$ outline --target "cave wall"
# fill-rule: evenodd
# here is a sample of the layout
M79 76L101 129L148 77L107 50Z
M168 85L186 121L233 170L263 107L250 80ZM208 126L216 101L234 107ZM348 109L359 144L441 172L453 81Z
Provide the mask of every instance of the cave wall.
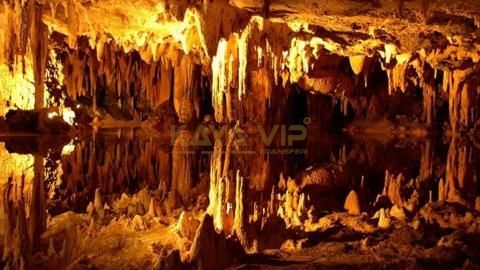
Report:
M88 105L104 107L116 118L144 120L146 115L167 100L173 106L180 121L185 123L202 118L201 107L210 98L216 122L231 123L237 120L264 123L282 119L270 110L276 106L271 103L283 104L293 85L299 85L302 89L332 96L342 101L347 109L349 102L357 114L366 101L362 96L368 96L377 78L371 72L378 62L388 78L386 87L381 94L408 93L413 88L421 89L423 108L422 121L427 125L434 125L439 99L448 101L450 126L454 132L473 127L478 116L478 86L477 77L479 66L478 16L479 4L472 0L455 3L448 1L328 1L319 3L312 1L201 1L143 1L134 4L116 0L100 1L48 1L43 3L32 1L3 1L2 63L16 73L30 62L35 89L34 108L43 107L45 102L45 75L50 50L62 55L65 90L68 98L87 97ZM15 104L18 94L29 90L18 90L10 97L5 89L1 97ZM205 96L205 88L211 88L211 97ZM24 88L18 82L16 88Z

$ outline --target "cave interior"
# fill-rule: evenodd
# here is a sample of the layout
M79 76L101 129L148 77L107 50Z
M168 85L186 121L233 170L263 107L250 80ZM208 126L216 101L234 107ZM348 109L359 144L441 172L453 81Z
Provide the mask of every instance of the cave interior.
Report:
M452 269L480 269L480 184L480 1L474 0L57 0L0 0L0 233L1 269Z

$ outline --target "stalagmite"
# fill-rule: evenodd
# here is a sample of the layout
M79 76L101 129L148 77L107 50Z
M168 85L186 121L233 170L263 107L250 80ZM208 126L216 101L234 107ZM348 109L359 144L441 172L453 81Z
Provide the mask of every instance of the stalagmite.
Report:
M379 214L378 227L382 229L389 229L391 226L391 221L390 217L388 217L384 208L383 208L379 210Z
M406 215L404 210L403 208L396 205L394 205L390 210L389 214L393 217L399 220L404 220L406 219Z
M103 209L103 202L102 197L101 190L102 189L98 188L95 190L94 205L94 206L97 212L99 209Z
M279 199L281 204L277 211L277 215L282 218L286 222L287 228L291 227L295 227L302 226L301 218L304 213L305 209L305 194L301 193L299 195L299 191L297 187L291 188L286 190L285 194L279 195ZM293 184L293 180L289 179L288 182Z
M438 199L439 201L443 201L446 200L447 195L446 197L445 184L443 178L441 179L440 180L438 184Z
M93 217L92 217L90 221L90 223L86 231L86 235L89 236L93 236L97 232L96 227L95 221Z
M178 220L178 222L176 228L177 232L181 236L193 241L198 228L200 224L201 223L197 220L190 214L184 211L185 212L182 212Z
M156 217L157 216L156 213L154 204L154 200L155 199L151 198L148 211L147 214L152 217Z
M209 270L222 269L228 264L231 259L232 254L229 251L226 240L223 236L216 233L213 221L213 217L207 214L204 217L196 233L190 252L190 262L194 264L197 269Z
M101 218L103 218L105 213L103 205L103 201L100 187L95 190L94 205L93 203L95 210L96 214Z
M396 205L403 206L404 202L402 194L402 187L404 186L405 180L405 179L402 174L400 174L396 177L392 175L387 171L385 175L385 180L383 194L387 196L391 202L391 203Z
M361 210L359 198L357 194L353 189L348 195L345 201L344 205L344 209L347 210L348 213L353 215L357 215L361 214Z

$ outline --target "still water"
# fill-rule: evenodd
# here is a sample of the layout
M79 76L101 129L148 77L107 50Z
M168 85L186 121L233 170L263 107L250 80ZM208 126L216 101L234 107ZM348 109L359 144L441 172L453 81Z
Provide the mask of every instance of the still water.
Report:
M386 175L403 175L405 188L416 189L423 203L454 194L467 204L473 204L479 189L477 181L480 162L478 155L478 145L455 139L425 138L421 139L373 137L351 137L341 134L326 134L310 129L306 140L283 151L279 148L262 146L258 141L247 138L247 147L242 147L234 144L193 146L182 143L181 138L195 136L188 131L181 132L179 138L172 140L150 135L138 129L105 129L92 134L72 138L64 136L51 137L47 136L9 137L0 137L0 157L2 168L0 173L2 189L9 183L22 188L24 192L32 192L33 184L43 182L42 191L46 200L46 210L51 217L68 211L85 212L88 204L93 200L95 192L99 187L107 202L120 197L123 193L134 194L145 188L156 192L160 200L174 194L177 207L188 207L196 204L200 196L208 196L212 174L234 175L238 170L249 184L245 191L248 201L256 203L250 207L259 207L268 200L273 189L280 187L287 178L295 179L297 184L308 196L309 204L319 211L342 211L345 198L350 190L359 190L366 210L371 211L378 194L383 192ZM40 182L33 180L40 177Z

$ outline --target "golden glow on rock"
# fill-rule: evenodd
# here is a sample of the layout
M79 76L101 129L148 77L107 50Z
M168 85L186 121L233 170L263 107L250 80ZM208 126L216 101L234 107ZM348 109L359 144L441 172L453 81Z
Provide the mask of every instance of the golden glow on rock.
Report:
M72 126L74 124L75 118L75 112L69 108L67 107L63 108L60 108L61 114L60 116L62 117L63 121ZM54 118L59 116L60 115L56 112L49 112L48 114L48 118L50 119L54 119Z
M32 67L30 62L26 58L25 68L23 71L21 65L15 65L13 71L10 71L7 65L0 63L0 115L4 115L11 109L33 109L35 101L35 90Z
M219 43L216 56L213 57L212 62L212 103L215 110L215 118L219 121L223 121L223 110L221 109L223 106L224 94L228 91L227 87L229 87L229 81L227 77L228 72L227 69L227 62L229 58L227 58L227 42L225 39L221 39Z
M359 75L363 70L365 64L366 56L360 55L356 56L349 57L349 59L350 65L353 71L356 75Z
M70 125L74 125L75 117L76 116L74 111L67 107L66 107L62 109L62 117L65 122Z
M48 118L51 119L52 119L58 116L58 113L56 112L52 112L48 113Z
M91 46L96 47L100 60L105 43L111 38L127 52L133 49L143 52L141 57L145 60L149 60L158 55L158 51L164 43L175 44L186 53L194 51L207 57L205 39L202 33L199 10L193 7L187 8L183 14L183 19L178 19L163 1L141 1L129 2L114 0L91 2L88 6L76 1L70 1L62 8L58 8L62 5L62 1L51 1L52 13L44 15L44 20L50 29L55 29L60 32L67 34L69 38L69 46L75 48L78 36L83 35L89 37ZM64 16L68 14L68 19Z
M62 148L62 156L65 155L69 155L73 153L75 149L75 145L73 141L70 141L69 143ZM60 165L59 167L61 167Z
M286 58L287 63L286 66L289 70L290 74L290 82L297 82L304 75L302 74L308 73L309 69L309 57L307 54L307 46L309 46L308 41L301 40L296 38L292 38L290 49Z
M0 170L0 184L4 185L10 176L16 181L20 181L23 175L26 183L30 183L34 176L34 158L32 154L24 155L13 153L9 153L5 146L5 143L0 143L0 164L2 164L2 170Z

